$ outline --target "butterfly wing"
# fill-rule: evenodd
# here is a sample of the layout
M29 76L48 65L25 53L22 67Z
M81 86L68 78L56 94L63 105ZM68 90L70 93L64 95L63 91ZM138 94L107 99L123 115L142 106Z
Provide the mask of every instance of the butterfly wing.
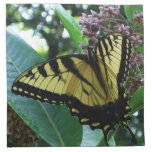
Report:
M125 80L128 71L130 54L131 50L130 43L126 37L117 33L113 33L115 34L110 34L100 40L95 50L94 55L89 56L80 54L76 54L68 56L59 57L54 59L37 65L27 70L20 75L14 82L12 88L12 92L38 100L47 102L53 104L66 104L69 108L72 115L78 117L81 124L88 124L92 129L101 128L104 133L107 146L107 134L114 126L119 120L128 127L126 123L129 118L128 113L130 109L127 103L127 99L125 96L125 90L121 83Z

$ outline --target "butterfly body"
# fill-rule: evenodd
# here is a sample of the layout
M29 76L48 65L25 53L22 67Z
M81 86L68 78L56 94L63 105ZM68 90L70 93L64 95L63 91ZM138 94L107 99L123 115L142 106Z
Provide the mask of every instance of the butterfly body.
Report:
M109 131L114 129L115 124L119 122L128 129L132 137L132 142L136 145L136 141L134 136L127 124L127 122L130 118L128 114L130 110L128 103L127 104L128 99L125 93L125 90L122 84L126 79L129 67L129 62L131 51L131 45L128 39L123 35L119 33L112 33L100 39L99 40L97 45L94 50L88 50L88 55L78 54L70 55L56 58L43 63L41 63L29 69L24 72L17 78L13 84L12 88L12 92L16 94L29 97L40 101L58 105L62 104L66 104L69 108L72 115L78 117L81 124L85 124L89 125L93 129L102 129L103 131L106 143L108 145L107 135Z

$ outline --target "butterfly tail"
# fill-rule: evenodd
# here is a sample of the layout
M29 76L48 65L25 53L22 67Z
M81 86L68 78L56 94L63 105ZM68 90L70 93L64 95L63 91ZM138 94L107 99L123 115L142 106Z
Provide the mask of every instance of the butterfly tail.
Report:
M137 141L135 137L135 136L132 131L126 123L127 122L122 122L122 124L129 132L132 138L132 142L133 146L136 146L137 145Z
M105 142L106 146L109 146L108 141L107 132L103 131L104 135Z

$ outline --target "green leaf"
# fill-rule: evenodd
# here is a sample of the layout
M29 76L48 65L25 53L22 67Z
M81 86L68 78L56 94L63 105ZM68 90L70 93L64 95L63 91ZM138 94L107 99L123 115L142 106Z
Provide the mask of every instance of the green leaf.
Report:
M133 95L130 102L130 106L132 110L131 113L133 113L137 111L138 111L144 107L144 87L142 87L138 89Z
M112 136L109 141L109 144L112 146L116 146L116 144L113 136Z
M100 141L100 140L104 138L103 133L101 129L92 130L90 127L91 126L85 125L83 127L83 136L81 146L97 146ZM101 146L105 146L105 141L104 144Z
M138 46L138 51L139 49L144 57L144 46Z
M81 35L82 35L81 30L81 29L78 24L74 19L62 6L62 5L57 4L53 5L55 6L55 9L58 15L64 26L67 30L68 31L71 38L75 43L78 49L81 50L80 46L80 42L82 42L87 43L87 39L86 38L82 38Z
M54 106L46 103L42 103L29 98L24 97L15 95L11 91L11 87L13 83L13 82L21 72L34 65L43 61L42 57L27 44L20 38L17 36L9 32L7 32L7 87L8 103L15 111L25 122L28 126L32 128L45 142L52 146L80 146L80 145L82 138L82 127L79 123L77 119L72 117L69 111L66 106Z
M83 128L83 136L81 146L97 146L99 147L106 146L105 143L104 134L103 136L103 131L101 129L97 129L93 130L89 127L91 126L84 125ZM115 146L115 142L113 136L115 133L116 132L110 132L108 136L109 140L108 142L110 146Z
M127 17L129 22L133 21L134 16L134 12L137 11L138 12L142 12L143 10L143 6L141 5L125 5L124 7L125 13Z

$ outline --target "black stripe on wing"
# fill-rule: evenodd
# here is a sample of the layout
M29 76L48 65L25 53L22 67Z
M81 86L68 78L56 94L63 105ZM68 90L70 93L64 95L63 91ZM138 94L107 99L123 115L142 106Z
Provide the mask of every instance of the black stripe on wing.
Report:
M95 54L92 50L92 53L90 49L88 53L89 53L89 58L90 64L95 73L98 80L100 84L103 89L105 94L107 95L107 92L105 88L105 81L102 76L102 72L103 73L100 69L99 65L100 63L99 64L97 55L96 51Z
M106 56L107 56L109 60L110 61L111 61L110 56L109 58L110 52L108 52L108 48L109 49L106 42L105 43L105 38L102 38L101 41L103 45L106 52ZM106 40L108 40L107 37ZM108 63L112 64L110 62Z
M80 73L78 69L77 69L75 64L74 63L72 59L68 58L61 58L61 61L62 63L68 70L69 71L71 72L82 81L84 82L93 88L94 91L100 96L102 96L100 94L93 85L93 84L90 83L87 79L83 77L83 72L81 75ZM92 68L92 70L94 70L93 65L92 67L92 63L91 65L90 62L86 62L88 63L89 63L89 64ZM104 90L104 85L103 88ZM88 61L88 58L87 59Z
M96 48L96 52L97 54L97 49L98 49L103 63L106 75L106 78L108 82L108 78L106 65L103 53L103 49L100 43L101 43L102 40L99 40Z
M57 60L51 60L49 63L50 66L55 74L57 75L61 73L59 69L59 64L58 66Z
M74 63L72 59L68 58L61 58L61 61L63 65L67 68L67 70L71 72L80 79L92 87L94 86L82 76L82 73L81 75L78 69L77 69L75 64Z
M16 90L12 89L12 92L18 95L24 96L35 99L36 100L40 100L42 102L47 102L53 104L58 104L56 105L63 103L64 103L69 100L68 96L66 95L60 95L56 93L50 92L45 90L39 89L30 85L20 82L16 82L14 86L17 88L19 88ZM19 91L18 89L22 89L22 91Z
M47 74L45 68L44 70L44 65L43 64L37 67L37 68L39 72L43 77L47 77Z
M129 40L125 37L123 37L122 44L122 51L121 49L122 53L122 57L121 60L120 67L117 79L118 79L119 83L120 83L126 80L127 74L128 76L129 64L131 53L131 44ZM128 45L130 47L127 47L127 43Z

